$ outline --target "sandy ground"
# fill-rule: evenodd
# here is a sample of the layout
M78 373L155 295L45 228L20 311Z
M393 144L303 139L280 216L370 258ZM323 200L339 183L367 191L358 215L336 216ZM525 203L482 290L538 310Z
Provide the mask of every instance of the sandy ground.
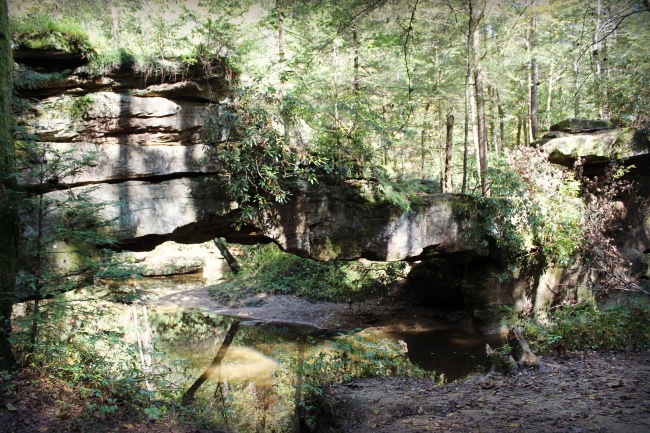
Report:
M273 322L292 323L328 330L346 330L358 328L367 328L378 324L385 331L426 330L447 329L453 327L472 328L469 319L464 313L440 311L412 305L399 298L390 297L380 300L371 300L354 304L313 301L288 295L274 295L260 294L255 296L252 305L242 305L233 307L221 304L210 296L206 287L192 288L178 286L173 290L162 291L158 288L150 294L149 304L160 309L191 309L241 318L245 320L257 320Z

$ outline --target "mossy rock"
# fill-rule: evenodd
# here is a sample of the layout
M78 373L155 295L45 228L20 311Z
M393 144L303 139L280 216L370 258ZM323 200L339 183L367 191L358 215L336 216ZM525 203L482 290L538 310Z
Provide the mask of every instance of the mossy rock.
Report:
M12 37L15 47L14 49L18 51L47 51L58 52L72 54L85 54L93 51L86 36L56 31L35 31L24 33L14 33Z
M613 128L611 122L603 120L594 120L579 118L568 118L550 127L550 131L559 131L573 133L581 133L599 131Z

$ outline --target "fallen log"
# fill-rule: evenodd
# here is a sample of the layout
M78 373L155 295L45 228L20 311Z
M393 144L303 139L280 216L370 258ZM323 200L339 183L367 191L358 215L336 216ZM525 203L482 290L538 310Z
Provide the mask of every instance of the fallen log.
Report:
M509 330L507 339L509 344L512 349L512 355L517 365L521 368L543 368L540 360L531 350L523 335L522 331L518 327L514 327Z

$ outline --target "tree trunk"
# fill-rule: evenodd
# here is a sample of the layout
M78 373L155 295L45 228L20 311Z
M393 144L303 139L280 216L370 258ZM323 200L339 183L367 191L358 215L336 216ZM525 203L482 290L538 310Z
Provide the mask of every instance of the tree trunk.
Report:
M282 13L282 6L280 0L276 0L275 3L276 20L277 24L278 52L279 80L278 98L281 102L284 97L285 91L285 56L283 20Z
M355 98L358 98L360 91L360 75L359 54L359 50L358 35L356 26L356 22L352 24L352 36L353 58L353 68L354 72L353 79L353 90Z
M465 194L467 189L467 173L468 169L469 147L469 105L470 101L469 96L470 67L469 56L469 41L468 44L468 48L467 73L465 79L465 105L464 110L465 114L464 121L464 138L463 161L463 173L461 193Z
M421 154L421 165L420 169L421 173L421 178L424 179L426 178L426 163L427 145L426 147L427 127L428 122L427 118L430 105L431 104L427 103L424 110L424 118L421 133L421 138L420 142L421 148L420 150Z
M579 75L580 69L579 58L574 63L574 92L574 117L579 118L580 116L580 106L581 100L580 96L579 79Z
M594 36L592 47L592 54L596 63L596 77L595 75L597 99L599 107L599 113L602 120L609 120L608 94L606 62L607 56L607 51L606 40L601 41L602 27L602 23L604 16L603 0L598 0L598 6Z
M12 97L12 76L13 63L8 24L8 5L6 0L0 0L0 169L0 246L0 305L0 370L9 370L15 368L15 361L9 340L11 329L10 321L14 296L18 237L18 221L15 208L6 189L13 187L12 181L6 181L15 171L15 154L13 138L11 132L13 128L13 119L11 103Z
M197 380L192 385L185 393L182 398L182 405L187 406L193 403L196 392L203 383L210 378L213 373L221 364L232 342L238 331L239 326L239 322L234 321L230 327L216 355L211 364Z
M438 138L437 142L439 143L438 148L438 160L440 186L440 190L443 190L444 176L444 167L443 148L442 144L444 139L444 135L443 126L444 124L442 108L442 104L439 100L437 106L438 110L438 114L437 119L438 129L437 127Z
M539 367L541 364L538 358L531 350L528 344L524 338L522 332L519 328L513 327L508 331L508 343L512 349L514 358L518 365L525 368L534 367Z
M517 119L518 123L517 124L516 146L517 147L519 147L521 144L522 121L522 120L521 116L518 116Z
M445 164L444 177L443 192L451 193L453 191L451 166L452 158L453 134L454 117L450 112L447 116L446 127L446 137Z
M491 86L488 92L490 99L490 114L489 129L490 145L493 149L496 155L500 154L499 153L499 147L497 143L495 130L496 126L496 120L497 114L494 90Z
M111 0L110 3L111 17L112 25L112 29L113 49L118 52L119 48L119 12L116 4L116 0Z
M473 40L474 50L474 78L477 124L477 132L478 138L477 142L478 152L478 159L479 163L478 168L480 175L481 192L483 196L490 196L489 187L486 177L488 165L487 154L487 139L485 109L485 99L484 92L483 73L478 56L480 45L480 35L478 23L481 18L477 18L476 23Z
M500 96L498 90L496 91L497 107L499 125L499 133L498 137L499 147L503 148L505 137L505 114L503 108L501 104Z
M240 270L240 266L237 260L230 252L227 247L225 239L221 238L215 238L213 241L215 245L219 250L228 265L233 273L237 275Z
M548 91L546 109L546 130L549 131L552 124L551 108L552 106L553 79L554 79L554 63L552 58L550 64L549 70L548 87Z
M528 147L530 143L529 138L530 140L529 127L529 122L527 121L523 122L522 121L523 129L524 144L527 148Z
M539 128L538 111L538 84L539 78L538 63L534 51L536 47L536 32L537 18L533 15L527 34L527 39L526 43L530 64L529 91L529 100L530 142L534 141L537 137Z

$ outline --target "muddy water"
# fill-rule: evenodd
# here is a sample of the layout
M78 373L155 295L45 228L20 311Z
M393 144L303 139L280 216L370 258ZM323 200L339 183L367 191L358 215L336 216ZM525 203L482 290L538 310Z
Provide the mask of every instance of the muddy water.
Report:
M458 329L448 329L431 331L390 333L392 337L405 342L408 350L407 355L412 362L428 371L434 371L439 374L443 373L448 382L464 377L485 365L486 358L485 353L486 343L495 348L502 346L506 340L503 335L490 335L474 334Z
M405 354L411 362L427 371L443 374L449 383L479 370L485 363L485 346L487 342L493 348L500 347L504 342L504 336L475 334L457 329L389 332L373 331L369 333L362 331L360 335L371 335L375 341L384 339L397 342L405 348ZM311 339L310 350L317 350L328 345L326 337L317 337L315 346L311 336L320 334L311 327L282 323L268 323L257 321L244 321L227 357L228 365L220 374L236 378L248 371L258 371L258 376L249 378L264 381L262 374L271 374L284 357L298 353L307 339ZM233 319L213 314L172 312L167 309L154 314L154 331L157 335L161 354L169 352L185 358L197 367L208 365L222 337L226 324ZM176 336L170 338L164 334L172 328Z
M180 396L210 366L233 323L240 320L238 329L225 357L198 391L194 407L205 412L206 418L230 431L249 432L293 432L296 415L306 403L300 398L306 388L295 385L315 382L321 385L335 377L339 380L362 367L340 365L342 358L357 363L360 357L374 367L389 368L412 363L426 370L444 374L449 382L474 371L481 364L486 342L498 347L499 338L471 334L457 330L384 332L375 328L344 337L321 333L310 327L284 323L244 320L213 314L133 305L125 309L122 316L126 332L125 339L137 348L143 373L152 378L151 389L159 394L174 389L174 394ZM344 350L347 355L337 360L326 355ZM384 358L376 354L386 350Z

